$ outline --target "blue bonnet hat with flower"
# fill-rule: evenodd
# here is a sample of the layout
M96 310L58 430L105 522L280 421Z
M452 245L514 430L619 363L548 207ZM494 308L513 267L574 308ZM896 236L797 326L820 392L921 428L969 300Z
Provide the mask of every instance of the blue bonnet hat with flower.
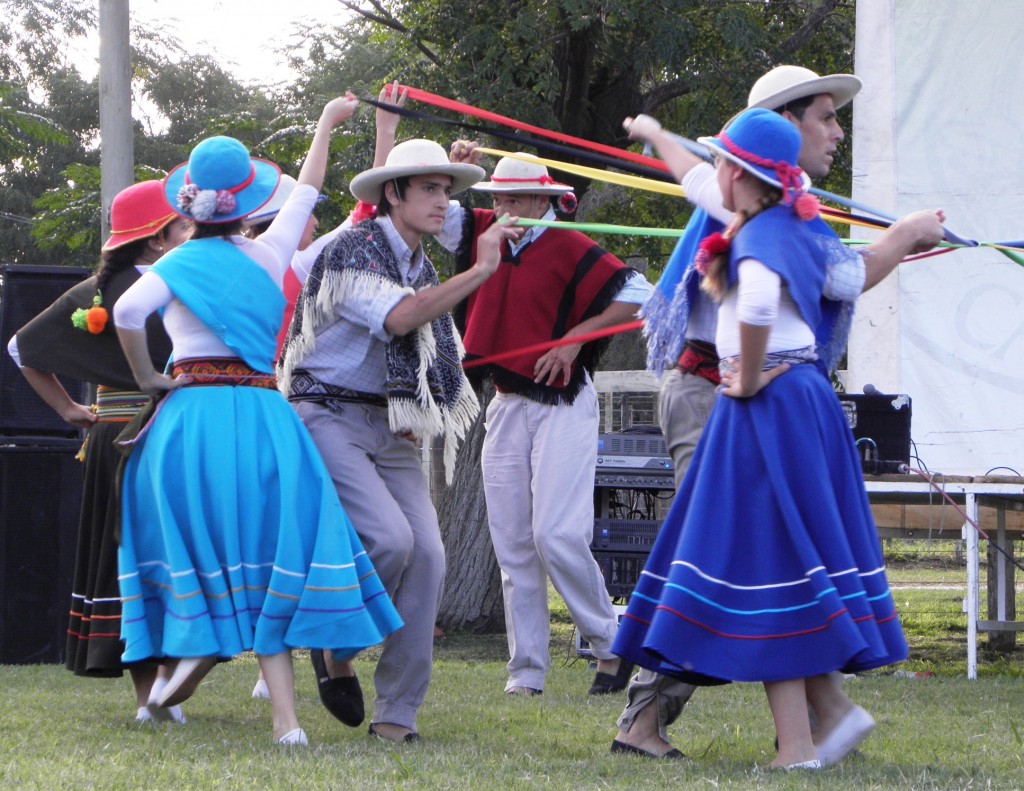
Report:
M225 136L214 136L200 142L192 151L188 161L174 168L164 179L164 193L171 206L183 217L199 222L217 224L230 222L249 215L265 204L273 195L281 175L278 166L270 161L250 157L247 149L239 140Z

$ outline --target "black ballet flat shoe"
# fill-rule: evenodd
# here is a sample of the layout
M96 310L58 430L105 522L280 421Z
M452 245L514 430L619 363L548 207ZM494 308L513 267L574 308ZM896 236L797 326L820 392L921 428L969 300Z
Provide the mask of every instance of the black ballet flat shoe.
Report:
M640 748L614 739L610 748L611 753L631 754L653 759L658 760L689 760L688 756L678 749L674 748L661 755Z
M363 723L365 716L364 700L358 679L355 675L351 676L332 678L328 675L323 649L310 649L310 658L316 674L319 696L324 707L336 718L348 727L357 727Z
M634 665L624 660L620 660L619 668L615 674L610 674L598 671L588 692L589 695L597 695L614 693L625 689L632 674Z
M369 735L376 738L384 741L408 743L418 742L420 738L419 734L413 730L400 739L392 739L381 732L375 727L375 724L371 723L368 730Z

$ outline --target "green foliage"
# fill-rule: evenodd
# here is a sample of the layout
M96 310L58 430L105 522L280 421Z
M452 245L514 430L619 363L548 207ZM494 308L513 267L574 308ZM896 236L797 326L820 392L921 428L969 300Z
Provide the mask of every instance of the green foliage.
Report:
M0 82L0 162L5 163L5 167L13 165L16 158L30 154L32 144L65 144L70 142L70 137L49 119L36 113L18 109L16 105L19 91L12 83Z
M0 0L0 79L34 87L56 68L62 68L67 62L69 41L84 37L90 29L95 29L97 16L94 4L61 0Z
M100 169L95 166L71 164L62 173L63 185L47 190L34 204L38 212L32 230L32 236L41 250L48 250L65 248L70 254L68 265L85 266L91 265L96 259L95 251L101 246L100 231Z
M87 152L85 142L97 134L98 118L96 85L85 82L68 62L68 43L95 26L95 8L64 0L2 0L3 13L0 17L0 263L67 264L66 249L55 246L44 249L38 246L31 232L35 200L47 190L59 186L62 171L72 163L95 164L97 159ZM83 228L68 233L69 238L80 239Z
M854 0L660 0L656 3L621 0L486 0L464 5L432 0L340 0L355 12L351 24L333 30L310 24L296 28L280 40L299 76L290 82L263 86L246 85L213 57L188 51L166 30L133 29L133 91L139 109L135 130L135 161L165 171L184 160L193 144L212 133L238 136L255 154L278 161L285 171L295 175L323 103L347 88L362 96L376 97L383 83L393 79L533 124L616 146L629 145L620 125L626 116L651 112L667 127L689 137L716 131L743 104L750 85L762 73L778 63L800 63L821 72L852 70ZM0 22L0 74L14 93L0 93L0 150L6 163L14 152L32 166L0 171L0 212L31 218L33 202L49 190L62 191L62 175L70 164L97 165L97 84L83 80L66 62L67 44L96 26L95 7L69 0L1 0L5 14ZM580 219L635 225L682 227L690 211L684 201L598 184L563 173L581 199ZM318 212L325 225L341 221L352 204L346 183L372 162L374 114L363 110L335 137L325 191L331 201ZM99 236L79 228L55 234L51 225L32 237L21 223L0 222L0 259L55 263L63 240L86 247ZM598 240L622 257L637 255L651 259L650 277L656 277L672 246L663 240L618 237ZM460 134L455 129L404 119L400 137L428 136L446 143ZM849 149L843 148L824 187L843 194L849 190ZM64 213L66 222L85 221L88 212ZM503 141L483 140L492 147L523 149ZM57 240L40 249L33 239Z

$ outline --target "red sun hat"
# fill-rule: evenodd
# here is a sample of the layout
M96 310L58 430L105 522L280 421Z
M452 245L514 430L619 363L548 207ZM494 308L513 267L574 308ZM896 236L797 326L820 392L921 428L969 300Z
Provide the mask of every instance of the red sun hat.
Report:
M110 235L101 248L104 251L112 250L135 241L153 236L175 219L177 215L165 197L162 181L152 180L138 183L124 189L115 196L110 206Z

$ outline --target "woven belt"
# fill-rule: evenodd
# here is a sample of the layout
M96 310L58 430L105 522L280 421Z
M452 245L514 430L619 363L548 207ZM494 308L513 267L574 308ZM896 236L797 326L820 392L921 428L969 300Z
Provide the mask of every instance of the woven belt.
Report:
M762 367L762 371L768 371L784 364L795 365L813 363L818 359L814 345L799 349L766 353ZM735 373L738 368L739 356L725 358L720 361L720 369L722 373Z
M274 374L257 371L244 362L236 358L190 358L174 362L172 366L172 376L177 377L185 377L189 380L185 386L246 386L273 390L277 390L277 380Z
M149 397L140 391L119 389L103 385L97 385L97 391L96 402L93 409L97 417L97 422L128 423L140 409L146 405Z
M387 399L382 395L353 390L323 382L305 370L295 370L292 375L290 391L287 399L292 402L313 402L322 403L330 407L332 403L338 404L345 403L358 403L387 408L388 404Z

